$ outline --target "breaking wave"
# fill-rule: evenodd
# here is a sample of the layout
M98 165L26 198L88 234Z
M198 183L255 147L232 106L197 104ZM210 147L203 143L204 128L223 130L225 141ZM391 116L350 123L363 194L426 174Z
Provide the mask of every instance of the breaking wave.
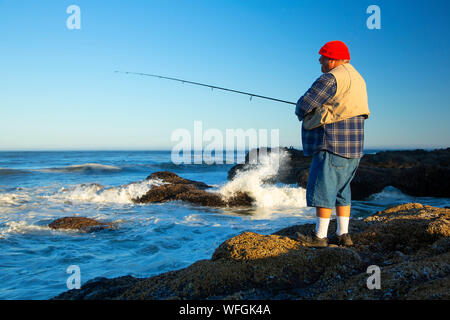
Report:
M150 179L147 180L136 182L116 187L104 187L101 185L95 183L91 184L84 184L68 187L61 188L57 193L47 197L51 200L58 201L77 201L82 202L105 203L128 204L132 204L134 199L142 196L153 187L164 184L160 179Z
M238 171L233 180L227 183L217 191L225 197L229 197L239 192L245 192L255 199L255 206L268 208L299 207L306 207L306 190L297 186L267 184L263 182L276 175L279 168L287 161L289 156L287 152L282 151L279 153L273 152L264 157L261 157L259 165L246 171Z

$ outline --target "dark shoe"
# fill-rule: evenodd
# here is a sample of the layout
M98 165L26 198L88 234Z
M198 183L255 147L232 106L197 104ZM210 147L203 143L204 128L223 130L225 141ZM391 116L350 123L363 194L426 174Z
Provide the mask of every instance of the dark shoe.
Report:
M296 240L302 243L303 245L311 247L327 247L328 245L328 240L325 236L325 238L318 238L316 234L313 232L308 233L310 234L302 234L298 232L296 232Z
M347 233L340 236L339 236L335 234L330 240L331 243L336 244L340 246L353 246L353 243L349 233Z

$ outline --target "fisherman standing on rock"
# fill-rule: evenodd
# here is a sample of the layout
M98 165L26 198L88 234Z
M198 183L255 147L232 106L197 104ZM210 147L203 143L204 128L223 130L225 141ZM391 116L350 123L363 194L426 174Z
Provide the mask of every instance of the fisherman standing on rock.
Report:
M295 114L302 123L302 141L304 156L313 156L309 171L306 195L307 205L311 207L316 207L316 222L315 231L308 235L297 234L299 240L307 245L317 247L328 247L328 227L333 207L336 207L337 223L336 236L334 240L336 244L349 246L353 244L348 231L351 203L351 195L350 184L357 170L360 160L363 155L364 129L364 121L369 117L369 113L366 85L363 78L349 62L350 54L347 46L342 41L332 41L325 44L319 51L322 75L316 80L308 91L297 101Z

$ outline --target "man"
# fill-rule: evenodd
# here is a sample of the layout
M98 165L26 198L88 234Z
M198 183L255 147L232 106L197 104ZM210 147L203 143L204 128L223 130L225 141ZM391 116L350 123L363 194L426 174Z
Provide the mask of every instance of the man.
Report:
M350 183L354 176L363 153L364 129L364 121L370 115L365 81L349 62L350 54L347 46L342 41L332 41L325 44L319 51L322 75L316 80L308 91L298 100L295 113L302 123L302 140L304 156L313 156L308 178L306 197L308 206L316 207L316 222L315 231L310 235L302 235L298 233L299 240L311 246L318 247L328 247L328 227L333 207L336 207L337 227L335 242L340 245L350 246L353 244L348 231L351 203L351 196Z

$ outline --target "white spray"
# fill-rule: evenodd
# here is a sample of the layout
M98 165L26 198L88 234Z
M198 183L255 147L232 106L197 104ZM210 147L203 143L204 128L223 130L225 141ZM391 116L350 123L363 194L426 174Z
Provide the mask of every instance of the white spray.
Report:
M298 187L273 185L263 183L268 179L276 175L280 166L286 165L289 155L285 150L278 152L272 152L265 156L260 158L260 163L256 167L246 171L238 171L234 179L222 187L218 192L225 197L229 197L239 191L245 192L255 199L255 206L260 207L272 208L295 207L302 208L306 206L306 198L305 189Z

